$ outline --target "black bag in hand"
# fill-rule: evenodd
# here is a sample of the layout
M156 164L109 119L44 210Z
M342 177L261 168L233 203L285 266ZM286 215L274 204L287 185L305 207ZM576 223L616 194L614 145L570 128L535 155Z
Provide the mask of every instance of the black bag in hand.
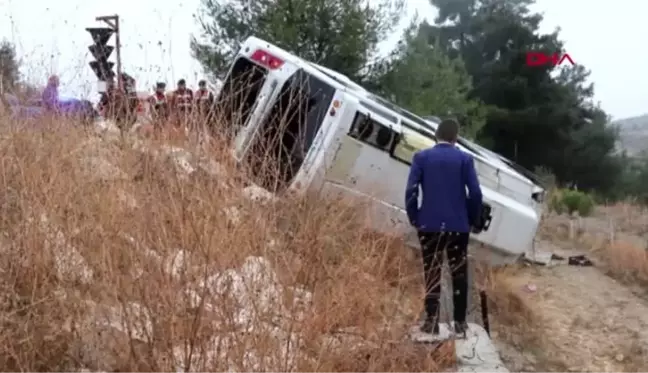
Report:
M492 208L488 203L483 203L482 208L480 212L477 217L477 218L472 227L472 233L480 233L484 231L487 231L489 227L492 220Z

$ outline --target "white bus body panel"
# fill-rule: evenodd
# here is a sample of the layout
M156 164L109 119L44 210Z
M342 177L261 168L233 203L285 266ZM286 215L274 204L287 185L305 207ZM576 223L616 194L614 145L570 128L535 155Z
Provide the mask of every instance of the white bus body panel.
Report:
M405 190L410 167L392 158L386 153L349 137L344 137L340 149L336 152L333 166L328 169L324 186L322 192L330 196L359 197L370 203L368 220L374 229L387 234L404 234L408 236L408 243L417 245L414 229L409 224L404 205ZM473 234L472 238L495 250L493 258L500 264L502 257L512 261L531 249L538 224L538 216L534 209L497 192L486 186L480 181L485 202L491 204L493 211L492 222L488 230L479 234Z

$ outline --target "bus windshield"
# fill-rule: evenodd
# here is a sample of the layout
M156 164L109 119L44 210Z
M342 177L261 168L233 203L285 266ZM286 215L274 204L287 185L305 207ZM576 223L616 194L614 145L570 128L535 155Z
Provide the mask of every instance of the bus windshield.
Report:
M283 85L276 99L261 124L252 154L257 159L256 164L252 169L260 178L259 182L267 189L274 191L288 184L300 169L317 135L328 112L335 92L335 88L303 70L297 70Z
M230 135L235 135L239 129L245 125L251 116L254 105L265 82L267 75L267 70L246 58L247 57L239 57L233 64L230 72L226 78L220 91L216 103L215 113L219 116L220 121L224 122L226 125L224 129Z

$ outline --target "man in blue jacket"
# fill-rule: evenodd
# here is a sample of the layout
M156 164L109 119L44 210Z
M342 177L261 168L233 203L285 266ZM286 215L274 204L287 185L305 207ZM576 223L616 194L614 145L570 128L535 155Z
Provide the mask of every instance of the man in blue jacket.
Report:
M421 245L426 288L425 309L427 316L420 331L438 334L439 303L442 257L445 248L452 274L455 332L465 335L467 326L466 319L468 291L467 274L467 249L471 227L476 222L482 206L482 195L472 157L455 146L458 137L459 125L454 119L441 121L436 131L437 143L434 147L420 151L414 155L408 179L405 198L407 214L411 224L417 229ZM419 207L419 187L422 194L422 202Z

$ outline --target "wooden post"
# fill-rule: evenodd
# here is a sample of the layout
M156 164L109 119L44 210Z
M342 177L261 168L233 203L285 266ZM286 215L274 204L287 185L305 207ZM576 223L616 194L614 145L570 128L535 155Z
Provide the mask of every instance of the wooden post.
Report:
M569 238L570 240L574 240L575 238L575 233L576 229L575 224L573 217L570 216L569 223Z
M609 222L609 238L610 244L613 244L615 241L615 226L613 221L610 217Z

